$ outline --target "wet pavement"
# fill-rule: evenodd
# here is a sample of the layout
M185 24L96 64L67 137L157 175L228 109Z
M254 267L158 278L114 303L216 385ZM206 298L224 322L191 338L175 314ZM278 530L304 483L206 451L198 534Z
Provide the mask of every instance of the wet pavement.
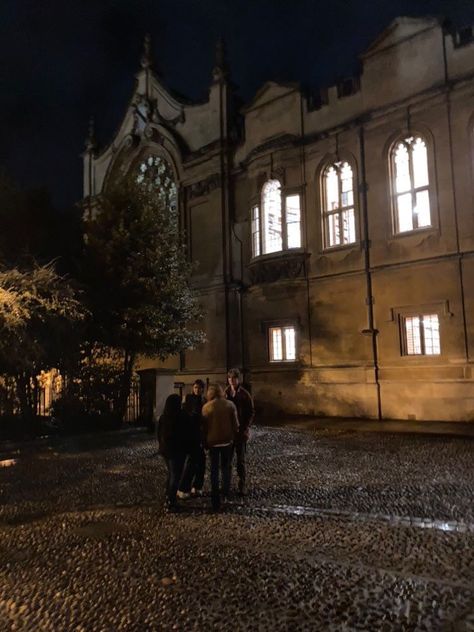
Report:
M34 444L0 453L0 630L60 632L175 630L334 630L397 631L412 630L474 631L474 441L466 437L358 432L343 427L296 429L257 427L249 447L250 492L243 501L236 498L219 514L211 513L209 496L182 502L180 514L165 514L161 503L165 471L152 438L139 431Z

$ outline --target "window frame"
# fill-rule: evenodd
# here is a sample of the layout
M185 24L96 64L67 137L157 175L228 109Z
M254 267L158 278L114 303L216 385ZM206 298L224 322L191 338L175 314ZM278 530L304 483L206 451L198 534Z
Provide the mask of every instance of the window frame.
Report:
M389 182L390 202L392 221L391 232L393 237L404 237L423 231L428 231L437 229L435 207L435 180L433 146L429 134L417 130L400 134L390 143L388 154L388 164ZM396 172L395 153L397 148L401 143L408 146L410 186L408 191L397 193L396 186ZM415 178L413 164L413 146L418 138L425 144L426 150L428 184L423 186L415 186ZM397 202L399 197L410 193L412 200L412 222L413 228L401 231L399 227L400 221ZM417 226L418 217L414 211L416 194L427 190L429 206L430 224L423 226Z
M251 259L257 259L261 257L268 257L277 256L291 252L299 252L303 247L303 217L302 204L303 198L300 187L296 188L284 188L279 178L268 178L263 184L260 189L259 198L252 203L250 212L251 254ZM264 235L265 229L264 189L268 183L274 181L279 182L281 205L281 239L282 245L281 249L268 252L264 252L265 239ZM300 245L289 247L288 242L287 199L292 197L298 197L299 201L299 227ZM258 229L254 231L254 217L255 211L258 215ZM258 234L258 254L256 252L254 236Z
M295 364L299 361L298 354L298 341L299 337L297 324L293 321L283 322L279 321L279 322L268 323L266 328L267 350L268 362L273 365L278 364ZM280 329L281 335L282 355L282 359L273 359L273 342L272 331ZM287 358L286 342L284 332L287 329L292 329L294 334L294 358Z
M320 170L319 184L320 188L322 231L322 241L324 250L332 250L350 248L358 244L360 240L358 222L358 182L356 166L353 159L344 156L342 157L333 157L325 161ZM352 208L354 215L354 241L342 242L330 245L329 232L329 218L338 215L341 229L343 225L343 214ZM326 175L331 168L334 168L337 174L338 188L338 199L339 205L335 211L328 209L328 199L326 183ZM352 185L353 201L352 206L342 206L341 202L342 198L342 182L341 171L344 164L348 165L352 172Z
M442 355L441 334L441 316L437 310L431 310L431 312L427 311L408 312L399 315L400 345L401 356L405 358L438 358ZM426 353L426 342L424 321L424 317L429 317L436 316L438 323L438 335L439 353ZM420 343L421 353L408 353L407 319L419 318L420 326Z

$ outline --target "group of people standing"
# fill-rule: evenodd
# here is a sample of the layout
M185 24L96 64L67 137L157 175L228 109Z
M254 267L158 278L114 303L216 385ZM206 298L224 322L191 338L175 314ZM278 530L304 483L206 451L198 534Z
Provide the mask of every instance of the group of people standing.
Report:
M246 493L246 459L247 443L250 436L250 427L254 418L254 405L251 395L241 384L241 377L239 369L232 369L228 372L227 383L225 390L218 384L209 384L206 395L204 382L198 379L193 383L192 393L187 394L183 404L179 395L173 394L166 399L164 410L157 423L157 436L159 443L159 451L167 465L166 504L169 511L177 510L177 500L202 495L206 468L206 449L209 453L212 508L217 511L230 496L232 464L235 457L238 480L238 493L243 497Z

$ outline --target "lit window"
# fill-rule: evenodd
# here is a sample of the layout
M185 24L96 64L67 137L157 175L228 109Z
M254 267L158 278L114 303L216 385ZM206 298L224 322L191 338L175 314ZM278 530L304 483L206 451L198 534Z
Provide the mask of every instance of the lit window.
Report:
M392 184L393 190L393 199L395 226L395 232L401 233L431 226L431 217L429 191L428 158L426 142L420 137L409 137L395 144L391 155L393 180Z
M326 247L330 247L349 244L356 241L354 198L354 181L352 167L346 162L337 162L327 168L323 174L323 203Z
M284 327L273 327L269 328L269 337L270 359L271 362L296 361L296 331L294 326L286 326Z
M251 225L252 235L252 248L253 256L260 256L260 210L258 206L254 206L252 209Z
M437 314L421 315L406 317L403 318L404 355L440 355L440 344L439 319Z
M276 180L268 180L262 188L261 205L252 207L251 214L252 254L255 257L289 249L301 247L301 209L300 198L299 194L282 195L280 182Z
M172 169L168 162L160 156L150 155L140 163L136 177L136 182L156 191L159 201L173 212L177 212L177 189Z

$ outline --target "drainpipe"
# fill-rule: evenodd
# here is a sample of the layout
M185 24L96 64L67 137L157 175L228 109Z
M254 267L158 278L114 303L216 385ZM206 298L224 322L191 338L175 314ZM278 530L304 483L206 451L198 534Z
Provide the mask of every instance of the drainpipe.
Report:
M466 361L470 363L469 352L469 344L467 330L467 324L465 300L465 294L463 268L463 254L460 247L458 207L457 202L454 163L453 137L452 128L451 88L449 80L448 61L447 57L446 42L447 31L443 26L442 33L442 43L444 76L444 81L446 92L446 101L448 132L449 160L450 166L450 175L452 186L453 209L455 225L456 246L458 262L458 268L461 296L461 304L463 324L464 342L464 348Z
M368 328L366 332L371 336L372 353L377 402L377 417L379 421L383 419L380 385L379 376L378 351L377 338L378 331L374 328L374 302L370 261L370 245L369 236L367 186L366 172L365 149L365 137L363 124L361 123L359 129L359 140L361 173L360 196L363 224L364 264L366 280L366 297Z
M305 251L307 254L308 248L307 207L306 174L305 144L304 141L305 136L304 121L303 96L300 91L300 116L301 152L301 162L303 189L303 193L302 197L304 201L303 207L304 211L304 229ZM308 333L309 347L310 367L313 367L312 341L312 320L311 307L310 286L308 268L305 258L304 270L305 269L306 292L307 298L307 311Z
M223 100L224 96L224 80L221 76L219 79L219 96L220 154L221 203L222 241L223 272L224 288L225 331L225 352L226 372L230 369L229 354L230 350L229 295L229 266L228 247L227 228L228 224L227 217L227 188L226 165L227 135L227 124L226 124Z

